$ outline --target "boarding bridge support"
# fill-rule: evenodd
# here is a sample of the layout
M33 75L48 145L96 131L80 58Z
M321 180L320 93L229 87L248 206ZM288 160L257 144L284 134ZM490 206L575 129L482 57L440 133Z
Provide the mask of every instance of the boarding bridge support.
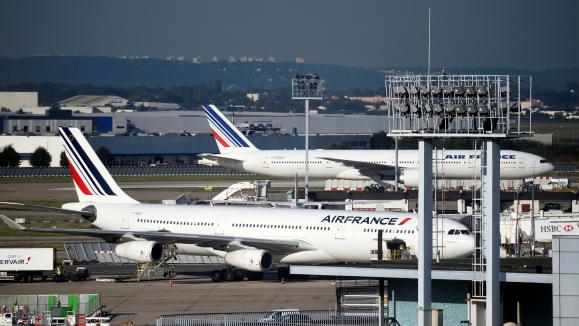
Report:
M486 235L485 233L486 245L485 251L486 257L486 271L485 275L486 285L486 325L502 325L501 319L500 298L500 282L499 278L500 266L499 258L500 232L500 182L499 178L500 172L500 147L497 139L487 139L485 143L484 159L486 160L486 167L483 172L483 188L484 194L483 213Z
M432 139L421 139L419 142L419 178L418 201L419 244L418 267L418 326L428 326L432 325L431 302L432 293L431 284L432 255L432 234L433 220L432 209L433 205L432 200Z

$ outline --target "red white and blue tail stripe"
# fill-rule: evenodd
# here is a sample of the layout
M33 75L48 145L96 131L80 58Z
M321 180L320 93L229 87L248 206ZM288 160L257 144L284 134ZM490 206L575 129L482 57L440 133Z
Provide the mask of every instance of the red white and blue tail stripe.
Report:
M224 116L216 106L212 105L202 106L208 121L211 130L221 153L249 150L256 150L256 147Z
M80 203L81 202L131 203L138 203L121 190L100 160L88 142L82 134L77 128L59 128L59 132L63 141L64 149Z

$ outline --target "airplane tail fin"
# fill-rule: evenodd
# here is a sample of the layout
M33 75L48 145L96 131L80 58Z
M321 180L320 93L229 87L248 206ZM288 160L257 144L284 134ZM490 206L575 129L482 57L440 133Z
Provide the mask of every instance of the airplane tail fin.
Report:
M211 130L221 154L222 153L239 152L249 150L257 150L257 148L228 120L216 106L210 104L202 106L208 121Z
M80 202L119 203L139 203L127 195L116 183L79 129L75 128L64 128L60 127L59 132L63 141L65 152L78 197Z

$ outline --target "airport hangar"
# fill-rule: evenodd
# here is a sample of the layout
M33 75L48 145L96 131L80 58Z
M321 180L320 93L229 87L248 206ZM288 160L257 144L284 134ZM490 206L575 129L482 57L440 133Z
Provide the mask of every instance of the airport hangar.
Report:
M114 157L116 165L139 165L159 163L176 164L195 164L199 153L217 153L218 149L213 138L204 113L195 111L135 112L76 114L70 111L50 110L47 115L10 114L0 115L0 133L13 135L0 137L0 147L12 144L25 160L39 146L45 147L53 157L52 166L58 166L58 158L63 149L56 131L59 126L73 126L89 134L88 140L94 148L106 147ZM371 135L382 130L385 123L382 116L348 115L320 115L312 117L310 141L310 149L325 149L335 146L345 146L355 149L369 149ZM303 114L255 113L235 113L235 121L243 123L248 122L258 127L266 127L258 131L260 135L247 136L259 149L303 149L305 143L303 133ZM273 126L273 130L266 129L268 124ZM121 136L129 133L136 136Z

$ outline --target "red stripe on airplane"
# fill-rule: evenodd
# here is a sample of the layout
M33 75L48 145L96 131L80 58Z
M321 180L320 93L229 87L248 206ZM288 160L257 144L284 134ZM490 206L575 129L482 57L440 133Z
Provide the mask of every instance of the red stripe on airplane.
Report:
M218 134L215 130L211 129L214 136L217 141L224 147L230 147L229 144L224 141Z
M397 225L402 225L409 221L410 220L412 219L408 217L406 218L401 222Z
M68 159L68 164L71 171L72 176L75 183L79 188L83 194L88 195L93 195L90 191L86 186L82 179L73 166L69 160Z

